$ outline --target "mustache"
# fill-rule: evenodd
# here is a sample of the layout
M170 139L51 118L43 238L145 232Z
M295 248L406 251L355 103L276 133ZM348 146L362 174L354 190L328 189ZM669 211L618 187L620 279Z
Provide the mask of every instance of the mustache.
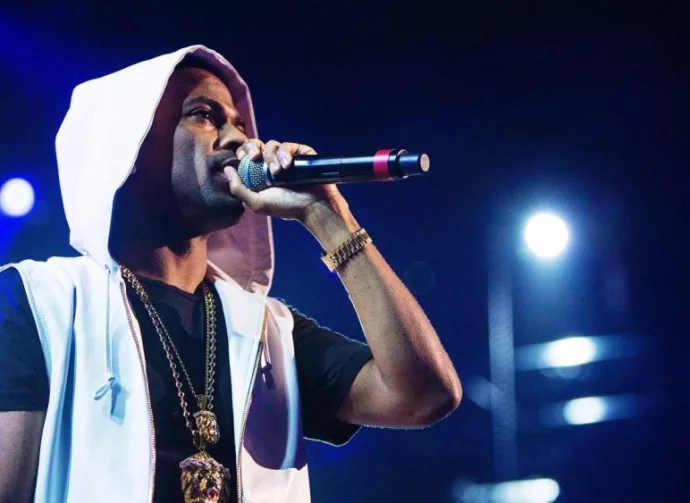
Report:
M223 152L225 153L213 154L207 157L207 164L211 172L222 171L225 167L230 166L237 168L239 165L239 160L235 153L231 152Z

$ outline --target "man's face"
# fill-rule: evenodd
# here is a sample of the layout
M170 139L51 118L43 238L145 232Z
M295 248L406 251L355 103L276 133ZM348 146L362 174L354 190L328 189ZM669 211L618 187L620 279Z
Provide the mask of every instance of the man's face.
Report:
M236 149L247 140L244 126L228 89L218 77L202 68L177 68L170 79L156 113L151 130L144 143L137 161L137 167L143 172L138 177L155 204L160 202L163 208L173 205L176 213L180 215L191 231L202 234L235 224L244 211L242 203L230 194L227 179L222 169L229 164L236 165Z

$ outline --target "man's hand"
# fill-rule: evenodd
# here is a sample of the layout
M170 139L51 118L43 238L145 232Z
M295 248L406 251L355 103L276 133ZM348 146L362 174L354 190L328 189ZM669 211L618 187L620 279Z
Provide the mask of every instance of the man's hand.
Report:
M400 427L423 427L438 421L457 407L462 396L460 380L432 325L414 298L383 258L372 243L355 255L337 270L355 308L374 358L362 368L355 380L344 403L338 413L339 419L355 424ZM232 194L254 211L282 218L299 220L319 242L324 250L332 250L347 240L359 227L346 202L334 185L323 185L301 190L292 190L274 187L255 193L244 186L234 168L225 168ZM291 168L293 155L312 155L316 153L310 146L270 141L265 145L257 140L250 140L239 148L237 154L240 159L249 156L254 160L262 156L272 174Z
M296 190L278 187L272 187L260 192L253 192L242 184L238 174L234 168L228 166L224 171L228 178L232 195L238 198L248 207L258 213L285 219L294 219L304 222L309 210L317 203L324 203L328 205L342 205L344 201L335 185L326 185ZM259 140L253 139L244 143L237 151L237 156L241 160L245 157L255 160L262 158L269 168L271 174L275 175L284 170L291 169L294 155L315 155L316 151L310 146L294 143L282 143L272 140L265 144Z

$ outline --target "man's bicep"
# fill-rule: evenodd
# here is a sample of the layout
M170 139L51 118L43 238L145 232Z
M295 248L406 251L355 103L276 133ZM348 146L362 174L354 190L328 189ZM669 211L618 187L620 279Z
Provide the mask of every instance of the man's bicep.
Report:
M23 503L32 501L35 487L35 480L38 464L39 449L45 416L45 411L11 411L9 412L0 412L0 503Z

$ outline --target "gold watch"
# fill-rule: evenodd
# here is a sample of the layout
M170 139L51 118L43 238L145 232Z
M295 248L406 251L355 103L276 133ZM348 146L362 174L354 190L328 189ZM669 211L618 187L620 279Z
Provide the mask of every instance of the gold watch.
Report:
M367 245L373 242L371 238L365 229L361 228L351 234L347 240L332 251L323 253L321 259L328 268L330 272L334 272L337 268L349 260L353 256L360 251Z

